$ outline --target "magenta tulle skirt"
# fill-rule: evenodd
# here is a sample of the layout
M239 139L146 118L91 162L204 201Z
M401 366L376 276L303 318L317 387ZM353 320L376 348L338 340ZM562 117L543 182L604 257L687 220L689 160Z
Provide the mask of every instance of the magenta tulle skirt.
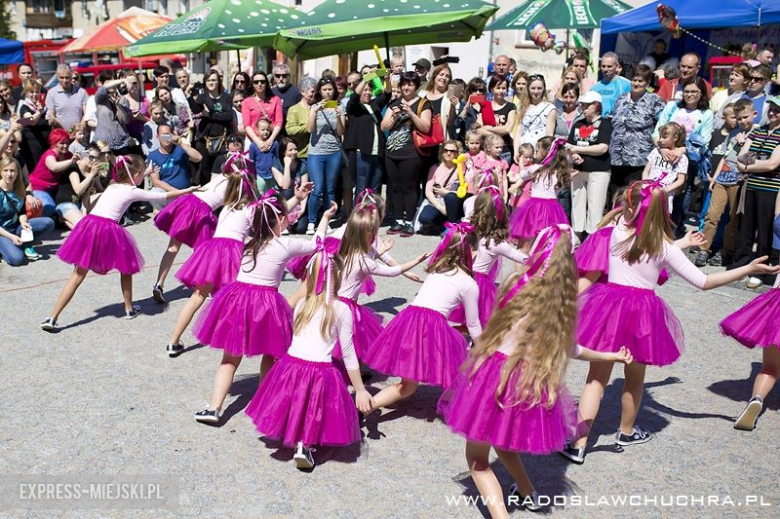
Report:
M463 436L471 442L484 443L505 451L535 454L548 454L562 450L568 440L574 436L577 422L577 410L574 402L564 385L559 386L557 398L551 409L546 407L547 396L543 396L543 403L531 406L522 403L514 405L513 394L521 374L521 369L515 370L509 378L500 399L501 405L496 401L496 394L501 378L501 370L508 357L500 352L496 352L484 361L474 373L461 372L453 384L445 392L438 402L438 411L452 431Z
M652 290L632 287L611 283L599 283L593 285L579 296L580 309L578 318L577 339L578 344L596 351L607 352L617 352L623 345L632 353L635 362L649 365L662 366L672 364L679 358L684 346L684 336L681 324L670 308Z
M144 264L144 260L132 235L118 223L111 219L92 215L85 215L76 225L59 249L57 255L63 262L103 275L113 270L118 270L121 274L130 275L137 273L141 270Z
M548 227L559 224L569 224L569 221L562 207L557 199L550 199L532 198L519 206L512 214L509 222L510 236L516 239L529 240L534 238L542 230Z
M191 289L201 286L211 285L213 293L236 280L240 266L244 244L241 241L229 238L212 238L199 246L176 273L176 278L183 284Z
M365 353L371 346L383 330L382 318L368 307L361 305L349 298L339 297L340 300L349 306L352 315L353 325L353 342L356 354L358 359L362 359ZM339 359L343 356L341 350L340 344L338 341L332 353L332 357Z
M614 226L609 226L600 229L586 238L584 242L575 250L574 255L578 270L578 276L583 277L591 273L600 273L599 281L606 281L608 277L611 237ZM657 282L659 286L667 282L670 276L667 270L663 269L660 274Z
M191 193L175 199L158 213L154 219L154 223L157 228L176 240L194 248L213 237L217 224L217 218L208 204L198 198Z
M273 365L261 383L246 410L260 433L269 438L282 441L285 446L294 447L299 441L308 446L341 446L359 442L361 438L356 407L338 370L332 363L307 361L286 354Z
M305 279L306 275L306 267L314 253L296 257L292 259L287 263L286 270L292 274L296 279L301 280ZM331 254L337 255L340 247L341 239L330 237L326 237L324 243L326 251Z
M234 356L245 356L270 355L276 358L283 357L291 343L293 312L286 300L275 288L235 281L220 290L199 317L193 330L196 337L201 343Z
M479 297L478 301L479 317L480 323L484 329L494 309L498 288L495 283L495 279L488 275L477 272L474 272L474 278L477 283L479 290ZM449 317L450 322L460 324L465 324L465 311L463 306L459 305L452 312Z
M433 310L415 306L408 306L392 319L361 360L373 369L384 374L406 378L421 383L444 387L449 386L457 375L458 369L467 357L467 343L464 337L449 325L443 315Z
M756 297L741 308L724 319L720 324L722 333L735 339L740 343L748 348L763 347L771 347L780 348L780 286Z

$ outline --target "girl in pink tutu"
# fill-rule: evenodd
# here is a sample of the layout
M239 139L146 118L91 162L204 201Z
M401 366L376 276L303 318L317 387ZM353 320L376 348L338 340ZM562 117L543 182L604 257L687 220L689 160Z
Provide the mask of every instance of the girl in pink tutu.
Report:
M569 224L568 219L562 207L557 199L557 191L563 187L568 186L571 180L571 166L564 140L550 137L543 137L540 141L540 146L545 147L549 146L549 150L540 167L531 172L528 168L521 173L521 178L532 178L531 198L514 211L509 223L510 237L527 245L537 234L540 230L558 224ZM548 146L547 140L551 141Z
M577 311L576 270L572 257L572 235L569 226L555 226L542 231L531 249L528 268L511 276L503 286L498 306L456 380L440 398L438 410L452 431L466 438L466 458L473 480L488 506L492 517L508 517L501 485L488 464L491 447L515 481L508 493L528 510L537 511L540 507L537 493L524 468L519 453L544 454L560 451L575 430L577 419L575 405L563 381L569 356L595 361L632 362L625 348L615 353L599 353L576 347L573 339Z
M298 469L311 469L315 466L311 446L345 446L362 441L356 408L364 413L370 412L373 402L361 379L358 360L353 344L353 314L349 306L333 297L338 289L342 263L323 248L310 260L306 282L307 294L295 307L292 343L287 352L270 370L259 386L246 411L262 435L280 441L286 446L296 448L293 458ZM332 361L332 354L338 340L349 379L355 389L354 404L344 380Z
M762 347L762 366L753 386L752 397L745 409L737 419L734 425L736 429L751 431L756 427L757 420L763 408L763 401L774 386L780 374L780 276L778 276L772 289L755 298L737 311L731 314L720 323L722 333L735 339L744 346L749 348Z
M288 226L286 201L272 188L251 206L255 208L252 223L250 241L246 244L236 280L218 291L209 305L199 317L194 328L194 334L201 343L223 351L223 357L215 377L210 405L195 414L195 419L200 422L215 423L219 422L221 408L242 358L262 355L260 374L261 381L276 360L286 353L292 338L292 310L278 290L286 263L294 257L313 253L324 238L328 223L338 208L335 203L325 212L314 237L310 242L280 235Z
M508 209L502 200L499 189L495 186L491 186L481 189L476 199L475 208L470 220L475 229L478 240L478 247L474 261L473 268L474 277L479 289L479 317L481 325L485 327L494 307L497 289L495 283L500 271L502 257L507 258L516 263L524 263L527 258L526 254L507 241L507 232ZM465 315L462 307L458 306L449 317L450 321L460 324L465 323Z
M211 180L198 192L182 197L167 205L154 218L155 226L170 236L169 244L161 260L157 279L153 289L153 299L159 303L165 304L163 284L183 243L194 249L213 237L217 224L217 218L214 214L215 210L223 205L228 184L228 177L231 172L248 169L248 160L241 152L241 138L234 138L233 142L229 144L230 150L222 174L211 174Z
M419 383L447 387L454 379L460 366L466 358L468 346L465 338L447 323L447 317L457 305L464 305L467 327L473 341L481 334L482 328L479 319L478 306L479 290L472 273L472 249L477 245L473 227L468 223L446 224L447 233L429 261L426 271L428 275L413 302L391 321L364 355L363 362L378 372L403 378L401 382L387 387L375 396L375 408L383 407L414 394Z
M366 281L373 275L388 277L397 277L413 268L426 259L429 254L423 254L405 264L389 266L375 260L374 244L378 245L377 240L379 220L377 216L378 209L374 204L363 203L358 205L350 216L345 227L343 238L340 243L339 256L345 265L337 297L350 308L353 318L353 340L355 352L360 359L382 331L382 318L369 308L356 303ZM385 242L382 248L388 250L392 242ZM337 347L333 357L340 358L340 352ZM379 254L380 257L388 258L384 254Z
M120 283L123 296L126 319L133 319L139 314L140 308L132 305L132 276L142 269L144 261L132 235L118 223L131 203L141 201L153 202L166 200L197 191L199 186L162 193L149 192L137 187L151 170L151 166L146 169L143 159L138 155L118 156L112 172L112 183L106 188L90 214L81 219L59 249L56 255L65 262L74 265L74 270L62 290L51 314L40 324L43 330L53 333L57 328L57 320L74 295L90 270L102 276L112 270L120 271Z
M615 352L625 345L636 362L625 368L625 382L621 399L622 413L615 444L625 446L645 443L651 439L650 434L635 425L642 398L646 365L663 366L671 364L679 358L684 342L681 324L672 311L654 292L661 270L668 267L696 288L707 290L730 283L755 273L776 273L780 268L763 265L767 257L758 258L748 265L731 271L706 275L694 266L672 239L672 225L669 217L667 196L659 182L641 181L632 184L629 188L622 219L611 233L608 282L594 284L580 295L580 310L577 333L578 344L600 352ZM586 384L579 401L579 411L585 425L590 428L597 415L604 389L608 383L612 368L612 363L592 363ZM575 463L583 463L587 439L587 432L561 453Z
M508 200L508 173L509 167L506 161L500 156L503 149L504 142L502 137L498 135L489 135L484 138L483 143L485 158L480 169L476 169L471 182L476 187L475 191L488 186L493 185L497 186L500 190L501 196L504 201ZM475 201L474 196L465 200L463 207L464 216L463 220L469 220L473 212Z

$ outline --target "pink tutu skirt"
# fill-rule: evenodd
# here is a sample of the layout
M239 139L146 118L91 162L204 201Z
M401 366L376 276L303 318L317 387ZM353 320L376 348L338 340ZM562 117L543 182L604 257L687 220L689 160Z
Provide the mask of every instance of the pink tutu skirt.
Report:
M296 279L301 280L305 279L306 275L306 267L314 253L296 257L292 259L287 263L286 270L292 274ZM326 251L331 254L337 254L340 248L341 240L337 238L330 237L326 237L324 241Z
M513 212L509 222L510 236L516 239L528 240L532 239L542 230L550 226L560 224L569 224L569 221L562 207L557 199L550 199L532 198L521 205Z
M236 280L240 266L243 249L243 243L237 240L229 238L212 238L199 246L176 273L176 278L183 284L191 289L201 286L211 285L213 293Z
M735 339L740 343L748 348L763 347L771 347L780 348L780 286L756 297L741 308L724 319L720 324L722 333Z
M158 213L154 219L154 223L157 228L176 240L194 248L213 237L217 224L217 218L207 203L190 193L175 199Z
M260 433L269 438L282 441L285 446L294 447L299 441L308 446L341 446L359 442L361 438L356 407L338 370L332 363L307 361L285 354L267 373L246 410Z
M445 387L449 386L456 376L459 368L467 356L467 343L464 337L449 325L443 315L433 310L415 306L408 306L392 320L364 355L363 362L378 372L404 378L431 385Z
M194 328L194 334L200 342L234 356L245 356L270 355L276 358L283 357L291 343L293 312L286 300L276 288L235 281L220 290L199 317Z
M546 408L546 395L543 395L543 403L532 406L522 403L514 403L513 394L521 374L521 369L516 369L509 378L503 393L500 398L501 406L496 400L496 394L501 378L501 370L508 357L500 352L496 352L484 361L474 373L461 372L453 384L445 392L438 402L438 411L452 431L463 436L471 442L488 444L505 451L535 454L548 454L562 450L567 442L575 433L577 420L577 410L573 400L564 385L559 386L556 402L550 408Z
M353 342L356 354L358 359L362 359L365 353L371 346L383 330L382 318L369 308L365 306L361 305L349 298L339 297L340 300L349 306L352 315L353 325ZM342 355L340 343L338 341L332 353L333 358L342 359Z
M606 281L608 277L611 237L614 226L609 226L603 228L588 236L584 242L575 250L574 255L578 270L578 275L583 278L590 273L599 273L601 276L599 281ZM669 274L667 270L663 269L660 274L657 282L659 286L664 284L669 278Z
M114 220L93 215L87 215L79 221L59 249L57 255L62 261L84 269L90 270L102 276L112 270L117 270L122 274L131 275L139 272L144 264L144 260L138 248L135 240L130 233Z
M498 288L495 282L495 278L478 272L474 272L474 278L477 283L479 290L478 308L479 310L479 319L483 329L486 325L494 309ZM463 325L466 323L464 306L460 305L452 311L449 317L451 322Z
M632 353L635 362L649 365L662 366L672 364L679 358L684 346L684 336L681 324L670 308L651 290L610 283L597 283L581 294L579 299L580 307L578 320L577 339L578 344L596 351L607 352L617 352L623 345Z

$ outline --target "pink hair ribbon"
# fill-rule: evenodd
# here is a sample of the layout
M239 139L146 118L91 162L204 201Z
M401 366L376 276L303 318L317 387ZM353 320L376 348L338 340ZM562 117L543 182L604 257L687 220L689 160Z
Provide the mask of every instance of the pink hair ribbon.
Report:
M113 181L117 182L117 172L120 167L124 167L124 168L134 187L138 187L137 186L134 179L132 174L129 168L130 160L126 155L121 155L116 158L114 166L111 173L111 177Z
M359 196L359 203L368 204L374 206L376 205L373 196L375 194L371 188L366 188Z
M478 190L478 194L488 190L494 203L496 212L498 217L499 221L503 221L504 217L504 213L505 209L503 200L501 195L501 191L497 186L493 185L489 185L481 188Z
M661 194L665 193L662 182L666 178L667 174L665 171L658 179L651 181L637 181L629 187L631 191L637 182L641 182L645 184L641 190L642 200L641 204L636 213L632 218L630 223L635 227L637 233L641 232L650 204L652 200L652 195L655 190L661 190ZM668 210L668 204L665 200L662 204L664 213L666 219L670 221L670 216Z
M248 151L243 152L227 152L227 158L222 168L223 173L226 172L235 172L246 171L249 166L249 163L253 162L250 158ZM238 162L243 163L240 165L235 164Z
M430 258L428 264L432 265L442 257L450 245L456 232L460 233L461 258L464 259L469 269L472 267L472 257L470 248L466 240L466 235L475 231L475 227L467 222L462 222L454 223L446 222L445 226L447 230L444 237L433 254Z
M566 145L566 140L561 138L556 138L553 142L547 154L541 164L542 168L546 166L552 161L560 147Z
M278 208L279 198L275 190L271 189L265 193L256 201L248 205L252 208L259 207L263 210L261 223L265 225L270 232L275 235L274 230L274 224L282 219L282 211ZM275 216L276 221L273 225L268 218L264 206L269 208Z
M315 292L318 295L322 293L324 287L327 291L325 297L326 302L330 303L333 298L333 274L332 261L333 253L329 252L325 241L319 236L315 237L316 248L307 265L308 276L315 275L314 268L318 256L320 259L319 268L317 273Z
M529 264L526 270L511 289L504 296L499 303L499 308L504 308L509 302L520 290L524 286L536 275L543 277L550 265L553 250L565 231L567 232L567 236L570 240L574 241L573 233L570 227L566 225L554 225L543 230L537 235L536 239L529 252Z

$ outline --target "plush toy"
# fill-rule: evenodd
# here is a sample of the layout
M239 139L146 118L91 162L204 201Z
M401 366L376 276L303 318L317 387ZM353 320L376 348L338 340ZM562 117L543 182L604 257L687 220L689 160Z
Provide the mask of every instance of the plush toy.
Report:
M548 50L554 50L557 54L561 54L565 49L565 42L556 41L556 36L548 31L545 25L541 23L537 23L529 32L530 38L535 44L538 47L544 52Z
M679 19L677 18L676 11L671 7L659 3L657 6L657 12L660 24L664 28L672 32L674 38L678 38L681 36L681 32L679 24Z

